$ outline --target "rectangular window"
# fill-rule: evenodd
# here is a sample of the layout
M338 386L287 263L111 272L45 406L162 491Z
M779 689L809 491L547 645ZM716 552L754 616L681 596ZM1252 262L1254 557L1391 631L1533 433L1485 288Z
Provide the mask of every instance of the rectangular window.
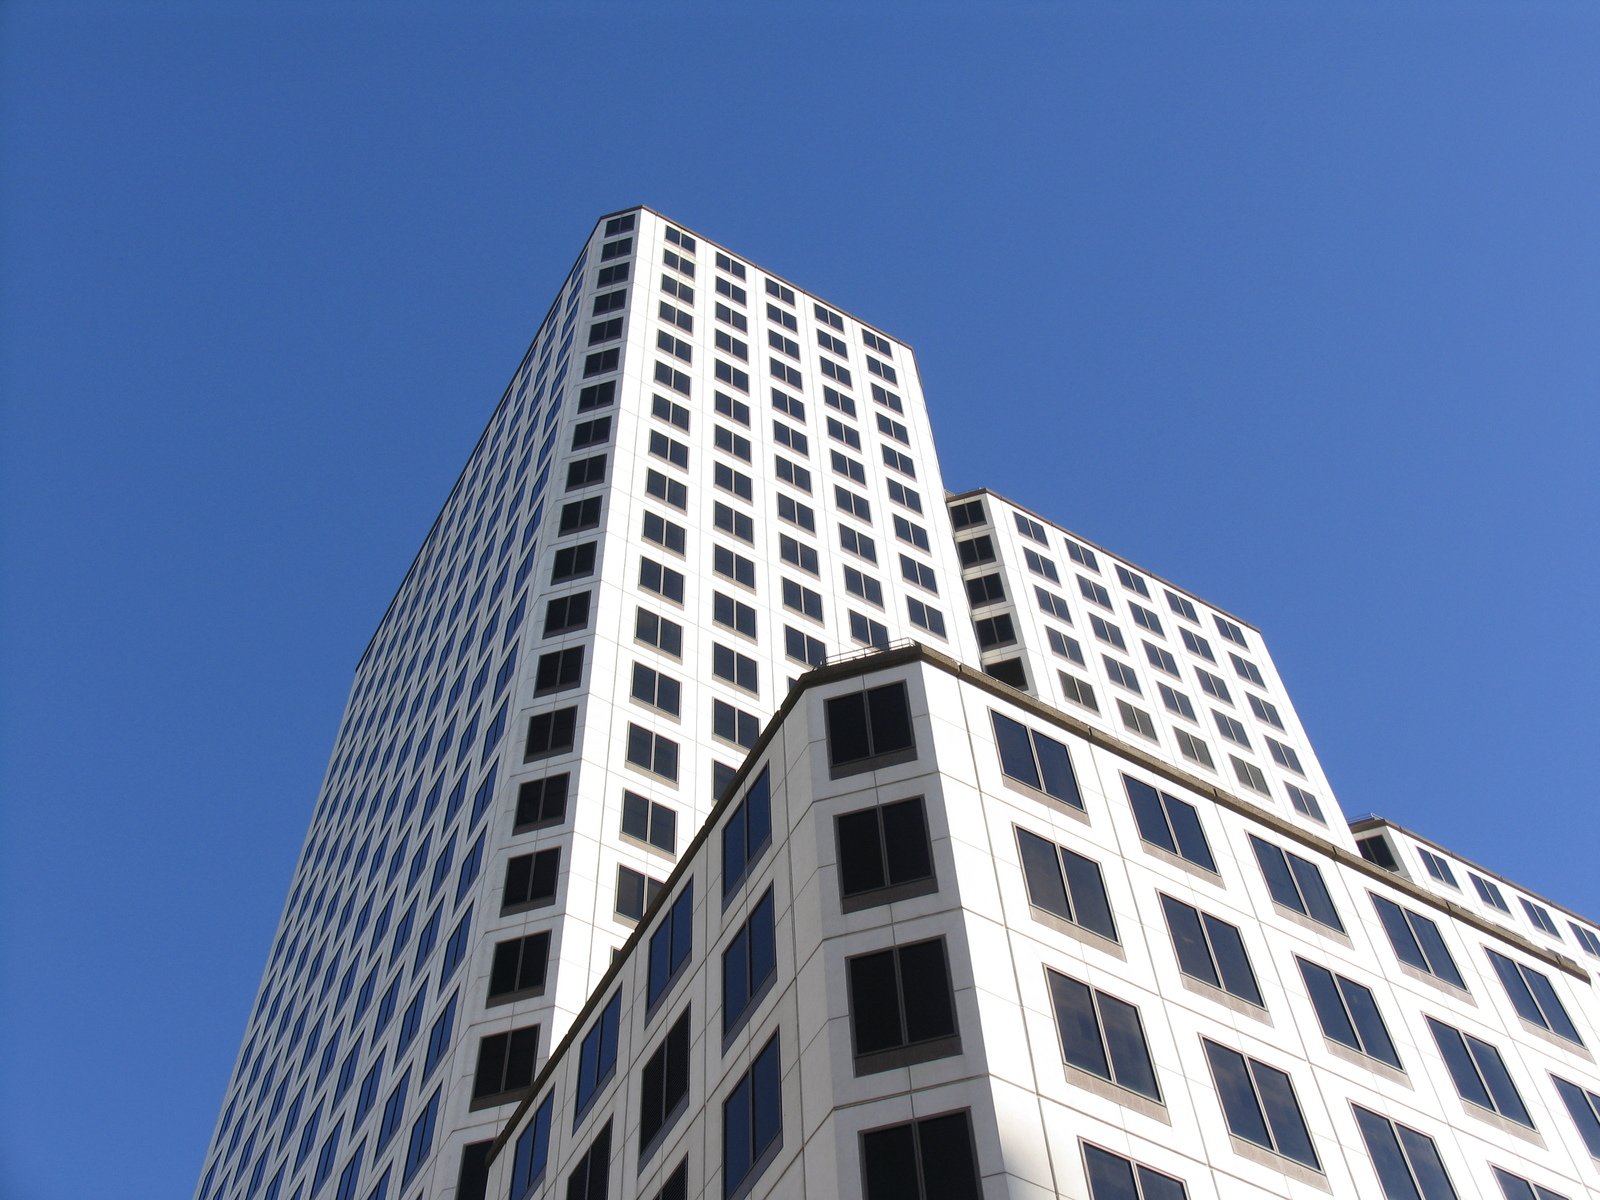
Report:
M674 716L680 713L681 687L677 680L641 663L635 663L633 667L631 697L648 706Z
M1102 660L1108 675L1112 682L1138 695L1142 695L1142 690L1138 678L1131 667L1106 655L1102 655Z
M923 799L913 798L844 814L835 819L842 907L848 912L937 891Z
M820 593L807 588L796 582L786 578L782 580L781 589L784 607L817 621L822 621L822 598Z
M1181 639L1188 650L1209 662L1215 662L1215 656L1207 640L1187 629L1180 629Z
M764 767L747 788L743 797L730 814L722 831L723 901L731 897L743 883L751 869L771 843L770 770Z
M1309 860L1265 841L1251 834L1249 840L1274 902L1340 932L1344 932L1344 928L1318 867Z
M1234 755L1230 755L1229 758L1239 783L1246 788L1262 795L1270 796L1270 792L1265 776L1257 766Z
M1274 705L1252 693L1246 693L1249 704L1252 710L1259 719L1280 730L1284 729L1281 717Z
M1540 905L1536 904L1524 897L1519 897L1520 902L1531 923L1543 932L1559 939L1560 935L1548 911Z
M1205 742L1182 729L1175 729L1174 734L1181 753L1189 760L1210 769L1214 769L1214 763L1208 747Z
M1317 797L1293 784L1286 783L1285 786L1294 809L1302 815L1322 824L1327 824Z
M1298 957L1296 961L1325 1036L1330 1040L1384 1063L1398 1070L1403 1068L1370 988Z
M1499 1167L1492 1167L1491 1171L1500 1187L1504 1200L1569 1200L1566 1196L1517 1176Z
M1046 972L1065 1064L1162 1104L1162 1098L1137 1007L1048 968Z
M570 689L581 685L584 654L584 647L577 646L541 655L537 663L534 694L541 695Z
M1179 672L1176 661L1170 652L1149 642L1143 642L1147 659L1154 668L1174 677L1179 677Z
M609 1119L596 1135L589 1147L567 1178L566 1200L607 1200L608 1195L611 1153L611 1123Z
M1504 913L1509 915L1509 907L1499 886L1477 874L1469 872L1469 876L1480 899L1486 904Z
M443 1087L434 1092L411 1128L402 1175L402 1186L408 1184L431 1153L438 1107Z
M1562 1078L1552 1075L1551 1079L1562 1099L1591 1157L1600 1159L1600 1096Z
M773 890L771 886L751 908L750 915L727 945L722 954L723 1033L725 1040L736 1031L775 977L776 951L774 918L775 906Z
M669 908L649 942L647 984L647 1012L654 1008L680 974L691 956L693 945L693 882L692 877Z
M760 723L757 716L719 699L714 699L712 704L713 726L713 736L748 749L753 748L759 737Z
M532 854L516 856L508 860L502 902L503 915L553 903L556 895L561 850L556 847L538 851Z
M1148 713L1124 700L1117 698L1118 712L1125 729L1154 741L1157 737L1153 721Z
M863 1200L981 1200L982 1192L975 1158L969 1110L962 1110L861 1133L860 1140ZM1171 1200L1153 1196L1147 1200Z
M1289 1076L1284 1072L1204 1038L1202 1040L1231 1135L1321 1172L1321 1167Z
M1231 696L1224 680L1202 669L1197 668L1196 675L1203 692L1225 703L1232 703Z
M690 1022L686 1009L641 1069L639 1089L640 1097L639 1154L642 1165L656 1141L686 1108L689 1088Z
M1065 745L997 712L990 713L1003 773L1009 778L1048 795L1080 811L1085 809L1068 750Z
M1429 918L1402 907L1387 899L1374 894L1371 898L1399 961L1464 991L1468 989L1435 923Z
M547 931L498 943L495 948L487 997L490 1003L503 1002L542 994L546 983L551 934Z
M1444 1024L1430 1016L1427 1022L1447 1068L1462 1099L1530 1129L1534 1127L1532 1118L1525 1106L1498 1049L1483 1040Z
M1086 659L1079 643L1073 638L1060 631L1047 626L1046 631L1048 643L1052 652L1058 656L1075 663L1081 667L1086 667Z
M1305 775L1296 750L1267 735L1265 738L1272 758L1280 766L1297 774Z
M1161 898L1164 913L1182 973L1190 977L1262 1009L1265 1005L1240 932L1236 926L1163 894Z
M1357 1105L1351 1106L1366 1145L1385 1200L1457 1200L1457 1195L1433 1140L1419 1132Z
M616 1064L620 1015L621 995L620 991L611 997L581 1041L575 1099L574 1129L580 1121L598 1092L613 1076Z
M907 688L902 681L828 699L824 704L831 773L836 777L885 767L912 760L917 755Z
M1190 721L1197 721L1196 713L1188 697L1165 684L1157 684L1165 708L1169 711Z
M1114 942L1119 941L1100 866L1092 860L1017 827L1018 847L1030 904L1034 908Z
M550 757L571 751L574 746L577 710L575 706L530 716L526 742L524 762Z
M780 1050L778 1037L775 1033L754 1059L750 1068L733 1087L723 1104L723 1200L735 1200L748 1192L750 1187L775 1156L782 1143L782 1110Z
M542 1179L548 1163L549 1136L553 1112L553 1092L534 1111L531 1121L518 1136L514 1148L509 1200L530 1200Z
M678 775L679 751L678 744L665 736L630 723L628 730L626 761L633 766L676 783Z
M532 1082L537 1054L539 1027L534 1025L484 1037L480 1041L472 1097L474 1107L508 1103L519 1098Z
M554 776L524 781L519 787L514 832L524 832L530 829L560 823L565 817L569 777L565 772Z
M1217 868L1195 806L1181 799L1158 791L1148 783L1123 775L1123 783L1143 841L1181 858L1209 872L1216 873Z
M1513 960L1495 950L1485 947L1486 953L1512 1004L1521 1019L1580 1046L1584 1043L1549 979L1542 973Z
M819 666L825 662L827 656L826 647L821 640L792 627L784 626L786 656L790 659L812 667Z
M1062 670L1058 675L1065 699L1095 712L1099 711L1093 688L1090 683Z
M655 647L664 654L676 658L681 657L682 643L682 628L674 622L640 607L636 612L635 640Z
M617 878L615 908L616 915L631 921L638 921L656 898L662 886L660 881L627 867L619 866Z
M547 637L585 629L590 615L591 592L581 592L576 594L552 599L547 604L543 636Z
M1125 652L1127 648L1122 634L1119 628L1094 614L1089 615L1092 632L1100 640Z
M1187 1191L1182 1181L1087 1143L1081 1143L1090 1190L1090 1200L1189 1200Z
M676 812L668 806L654 802L634 792L624 790L621 830L623 836L653 846L670 854L675 852L676 832Z
M758 665L754 658L738 653L731 648L718 643L712 643L712 675L740 689L754 694L759 692L758 681ZM750 614L753 622L754 613L751 609Z
M961 1053L944 939L938 938L850 958L846 961L856 1075L864 1075Z

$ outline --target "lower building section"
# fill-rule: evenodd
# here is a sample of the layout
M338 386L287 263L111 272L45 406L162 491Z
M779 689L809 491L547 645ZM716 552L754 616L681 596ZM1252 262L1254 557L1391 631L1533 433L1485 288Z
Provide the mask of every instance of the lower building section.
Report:
M1014 1196L1090 1200L1255 1200L1259 1197L1581 1197L1600 1172L1600 1030L1590 977L1575 964L1271 813L920 646L822 668L796 687L515 1109L433 1156L422 1194L498 1200L804 1196L875 1200ZM487 1068L518 1061L514 1033Z

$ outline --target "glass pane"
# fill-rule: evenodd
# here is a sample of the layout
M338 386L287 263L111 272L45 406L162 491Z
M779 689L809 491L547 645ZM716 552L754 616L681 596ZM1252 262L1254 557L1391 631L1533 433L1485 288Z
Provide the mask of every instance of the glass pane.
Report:
M1466 1037L1468 1048L1493 1099L1495 1109L1507 1118L1530 1127L1533 1122L1521 1099L1498 1050L1477 1038Z
M1084 1154L1092 1200L1140 1200L1132 1164L1127 1160L1092 1146L1084 1145Z
M1100 1030L1090 990L1086 985L1050 971L1049 982L1065 1059L1068 1064L1107 1080L1113 1079L1110 1068L1101 1040Z
M909 1044L956 1034L956 1022L952 1004L944 944L942 940L933 940L900 948L897 952L900 960L901 986L906 1008L906 1039Z
M768 979L775 969L774 897L770 888L754 908L749 923L750 957L750 975L752 992Z
M868 810L842 815L837 820L840 861L841 893L849 896L883 887L888 881L885 877L878 810Z
M1072 920L1073 915L1068 900L1055 845L1021 829L1017 831L1021 862L1031 904L1067 920Z
M1457 1200L1457 1194L1449 1178L1435 1144L1431 1138L1404 1126L1397 1126L1399 1138L1410 1162L1423 1196L1428 1200Z
M1238 928L1206 914L1205 924L1220 971L1224 988L1231 993L1260 1006L1264 1004Z
M1431 919L1415 914L1407 914L1417 938L1431 966L1432 974L1465 990L1465 984L1435 924Z
M826 721L831 763L836 765L851 762L869 757L871 753L866 724L866 707L864 697L858 693L829 699L825 707Z
M1157 791L1148 784L1124 776L1125 786L1142 840L1177 854L1177 847L1168 825Z
M1352 1015L1366 1053L1397 1068L1401 1065L1397 1052L1389 1036L1372 992L1365 987L1350 980L1341 978L1338 985Z
M861 1136L865 1200L919 1200L917 1192L917 1167L913 1129L910 1124L865 1133Z
M917 1137L922 1159L925 1200L980 1200L981 1194L973 1152L971 1135L967 1112L958 1112L917 1122Z
M1266 843L1251 835L1250 841L1273 900L1277 903L1291 910L1304 913L1306 908L1285 860L1284 854L1279 848Z
M1117 934L1100 868L1096 862L1061 847L1060 854L1070 892L1076 923L1113 941L1117 941Z
M932 877L933 871L923 803L921 799L914 799L885 806L882 810L883 835L888 862L888 882L898 884Z
M1206 839L1195 806L1172 797L1166 797L1166 809L1176 837L1179 853L1188 860L1206 869L1215 871L1216 867Z
M1429 965L1414 937L1404 915L1399 906L1384 898L1373 896L1374 905L1398 958L1403 962L1424 971L1430 971Z
M851 1017L857 1056L904 1045L905 1038L900 1012L900 1000L893 950L851 959L847 962Z
M1494 1109L1493 1101L1480 1077L1462 1036L1458 1031L1429 1018L1428 1023L1444 1060L1460 1095L1466 1100L1486 1108Z
M1186 1188L1181 1181L1140 1165L1138 1174L1143 1193L1143 1200L1187 1200Z
M1205 1048L1230 1132L1245 1140L1270 1149L1273 1145L1242 1055L1206 1041Z
M1391 1123L1386 1119L1359 1107L1355 1107L1355 1115L1386 1200L1423 1200L1413 1181Z
M1318 868L1311 862L1290 854L1287 860L1307 907L1308 916L1334 929L1342 930L1343 926Z
M758 1056L751 1070L753 1111L753 1151L758 1156L779 1137L781 1129L781 1082L778 1043L775 1037Z
M1005 775L1030 786L1040 788L1041 781L1033 759L1031 739L1026 728L1016 721L998 714L992 714L994 727L1003 771Z
M1123 1086L1156 1100L1161 1098L1137 1008L1101 992L1099 996L1099 1007L1116 1081Z
M1080 810L1084 808L1066 746L1052 739L1035 734L1035 743L1042 775L1042 789L1049 794Z
M729 944L722 955L723 983L724 1032L744 1012L749 998L749 938L747 929L741 931Z
M1189 906L1163 895L1162 903L1181 969L1185 974L1221 988L1221 980L1216 972L1202 928L1198 912Z
M1346 1011L1332 973L1322 967L1300 960L1299 964L1301 973L1324 1033L1328 1038L1359 1051L1365 1048Z
M1252 1061L1250 1066L1279 1153L1314 1168L1321 1168L1312 1144L1310 1135L1287 1074L1259 1062Z
M1551 1031L1582 1046L1582 1040L1548 978L1536 971L1525 970L1523 974L1537 1001Z
M874 754L884 754L911 748L914 744L906 685L898 683L869 690L866 695L867 706L871 729L872 750Z

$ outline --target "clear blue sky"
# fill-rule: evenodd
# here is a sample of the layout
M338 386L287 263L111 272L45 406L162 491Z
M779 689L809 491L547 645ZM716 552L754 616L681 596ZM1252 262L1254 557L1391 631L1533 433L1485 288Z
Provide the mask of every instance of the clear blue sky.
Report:
M0 1031L0 1194L11 1200L186 1197L193 1187L357 657L596 215L645 201L915 344L950 486L990 485L1261 625L1348 812L1381 812L1580 910L1600 915L1595 791L1600 401L1600 12L1593 3L1174 3L800 7L785 17L692 5L9 3L0 8L0 678L4 1015Z

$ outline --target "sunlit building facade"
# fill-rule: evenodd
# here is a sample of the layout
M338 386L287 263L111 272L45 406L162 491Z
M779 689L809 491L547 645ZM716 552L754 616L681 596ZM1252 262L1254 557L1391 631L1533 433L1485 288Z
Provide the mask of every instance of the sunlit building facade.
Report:
M1600 1169L1600 1009L1592 990L1600 943L1594 924L1375 817L1348 825L1257 629L991 491L946 494L912 352L895 338L643 207L598 221L360 662L312 823L196 1192L197 1200L640 1198L1066 1196L1084 1198L1590 1196Z

